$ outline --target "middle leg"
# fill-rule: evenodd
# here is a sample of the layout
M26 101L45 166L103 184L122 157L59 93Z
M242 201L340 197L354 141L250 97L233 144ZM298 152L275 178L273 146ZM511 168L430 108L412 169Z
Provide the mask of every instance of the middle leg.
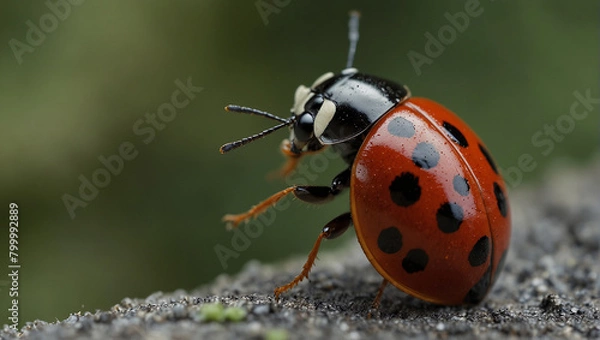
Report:
M264 212L290 193L293 193L295 197L305 202L319 204L329 202L346 188L350 186L351 170L352 169L348 168L336 176L333 180L331 186L291 186L275 194L256 205L246 212L239 214L228 214L223 217L223 221L227 223L229 227L236 227L240 223L256 217Z

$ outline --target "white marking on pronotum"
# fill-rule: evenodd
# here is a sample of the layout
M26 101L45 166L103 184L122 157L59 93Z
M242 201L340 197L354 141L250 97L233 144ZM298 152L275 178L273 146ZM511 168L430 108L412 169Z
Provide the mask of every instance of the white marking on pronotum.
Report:
M336 107L335 103L330 100L325 99L315 118L314 125L314 133L315 137L319 138L323 133L334 116L336 111Z
M292 110L295 115L297 116L301 114L304 110L304 107L306 103L312 96L311 89L303 85L300 85L296 90L294 97L294 105Z
M324 74L317 78L311 86L312 90L313 89L334 76L334 73L332 72L328 72Z

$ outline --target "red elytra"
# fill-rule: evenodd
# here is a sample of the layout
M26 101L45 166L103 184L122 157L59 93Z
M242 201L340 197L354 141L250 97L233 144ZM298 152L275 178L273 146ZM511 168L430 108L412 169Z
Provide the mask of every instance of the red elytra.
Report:
M398 288L419 298L430 302L447 305L479 302L486 294L500 271L510 241L510 215L505 193L505 185L485 147L477 136L461 119L441 105L425 98L412 98L387 113L371 129L358 153L353 166L351 186L351 210L358 239L367 257L380 274Z

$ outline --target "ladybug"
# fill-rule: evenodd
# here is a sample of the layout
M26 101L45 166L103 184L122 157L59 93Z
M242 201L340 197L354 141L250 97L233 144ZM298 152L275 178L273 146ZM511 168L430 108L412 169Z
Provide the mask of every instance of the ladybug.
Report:
M484 299L501 271L509 247L511 219L505 184L486 146L467 124L447 108L429 99L412 97L407 86L362 73L351 66L358 39L358 12L351 12L349 26L350 48L347 67L338 74L326 73L315 80L311 87L299 86L295 93L291 117L284 119L260 110L232 105L227 106L225 110L259 115L281 123L255 135L222 146L220 151L224 153L285 127L290 128L290 137L282 142L281 150L288 160L282 171L284 175L292 171L302 156L333 147L349 166L333 179L330 186L294 185L283 190L241 214L224 216L223 220L233 227L258 215L289 194L308 203L326 203L346 189L350 189L350 211L336 217L323 228L300 274L289 283L274 290L276 298L308 277L322 240L336 238L353 225L359 242L368 259L384 279L372 306L378 306L383 291L388 283L417 298L440 305L477 304Z

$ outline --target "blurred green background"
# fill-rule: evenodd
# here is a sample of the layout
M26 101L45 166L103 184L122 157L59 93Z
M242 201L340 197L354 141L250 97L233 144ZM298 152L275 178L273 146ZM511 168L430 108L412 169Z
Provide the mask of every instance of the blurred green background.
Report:
M225 230L220 220L222 214L240 212L287 185L284 180L267 180L265 175L283 163L277 147L288 132L280 132L224 156L217 151L221 144L260 131L274 123L261 118L223 112L223 106L233 102L288 116L296 86L310 83L324 72L343 69L347 51L347 11L356 8L362 12L356 68L409 85L414 95L432 98L455 111L481 135L503 169L518 165L521 155L530 154L537 167L523 175L525 181L532 181L559 158L583 165L596 154L600 107L596 102L590 114L554 141L544 134L544 125L567 124L575 90L599 99L598 78L598 1L481 1L466 28L449 42L442 53L421 67L419 76L407 56L411 50L426 56L426 31L436 36L449 22L447 17L474 5L472 1L369 1L170 1L89 1L55 9L63 18L53 20L51 6L41 1L11 1L0 4L0 127L0 188L6 217L11 200L20 204L20 323L38 318L50 321L67 317L69 312L107 308L125 297L144 297L157 290L191 289L224 273L236 273L248 260L275 261L289 256L307 254L324 223L348 209L347 195L318 210L293 201L290 208L277 213L275 220L224 268L214 250L217 245L232 249L232 233ZM81 174L88 179L102 166L98 158L115 154L122 143L130 141L138 153L85 208L77 208L72 220L61 198L66 194L78 197ZM147 143L132 127L147 115L170 101L178 79L185 83L191 77L193 86L204 88ZM339 159L333 159L324 171L313 171L315 183L326 184L344 167ZM8 303L7 282L3 274L0 299L2 323L6 323ZM28 22L40 28L40 18L47 32L43 38L31 33ZM325 250L355 239L350 232L343 241L324 243ZM2 254L7 253L7 231L1 233ZM1 262L5 273L9 259L3 255ZM531 143L537 133L543 146ZM512 190L519 186L515 172ZM68 2L49 0L50 5Z

